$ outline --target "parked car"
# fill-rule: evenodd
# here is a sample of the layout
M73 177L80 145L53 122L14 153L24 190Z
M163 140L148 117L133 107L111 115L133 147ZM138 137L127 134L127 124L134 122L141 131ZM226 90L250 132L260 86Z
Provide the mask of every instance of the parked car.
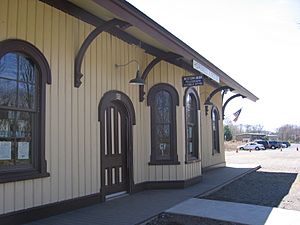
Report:
M263 144L259 144L255 142L249 142L243 145L238 146L237 148L241 150L261 150L265 149L264 145Z
M264 145L265 149L266 149L270 148L269 143L268 141L264 140L257 140L253 141L256 142L256 143Z
M279 141L281 142L277 142L279 143L279 147L283 148L287 148L287 144L283 143L285 142Z
M279 142L277 141L269 141L269 147L272 149L280 148L281 146Z
M287 141L283 141L284 145L285 143L287 147L290 147L292 145Z

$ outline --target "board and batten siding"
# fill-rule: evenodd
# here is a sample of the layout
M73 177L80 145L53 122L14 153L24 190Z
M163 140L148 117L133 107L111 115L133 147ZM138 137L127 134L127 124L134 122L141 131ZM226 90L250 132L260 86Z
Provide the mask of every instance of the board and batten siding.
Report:
M1 0L0 15L0 41L12 38L25 40L33 44L44 54L50 65L52 77L52 84L46 86L46 123L45 152L47 163L47 170L51 177L0 184L0 214L38 206L88 195L99 192L101 187L100 171L100 124L98 120L98 105L103 94L110 90L119 90L128 95L134 105L136 116L136 123L133 127L133 171L135 184L150 181L164 181L185 180L201 175L201 162L185 164L185 134L184 129L185 125L183 99L185 90L181 83L181 77L190 74L186 71L163 61L157 65L150 72L145 84L146 95L153 85L162 82L167 82L174 86L178 91L180 102L176 108L177 116L177 149L180 165L163 165L148 166L151 150L150 135L150 109L145 101L140 104L138 96L138 87L129 85L129 80L133 78L136 71L136 65L119 68L115 68L115 64L123 64L132 59L137 59L141 64L141 69L145 68L154 57L147 54L137 46L130 45L109 34L104 32L96 38L86 52L82 66L83 78L81 88L74 88L74 60L77 52L85 38L94 28L94 27L37 0ZM202 161L208 159L207 155L211 153L211 139L209 139L210 117L206 117L203 104L208 94L206 85L196 88L201 98L201 117L199 134L202 134L199 148L202 153Z
M210 105L209 108L208 115L205 115L205 107L203 106L203 110L201 110L201 117L202 145L202 168L206 168L225 163L224 142L223 122L222 113L222 98L221 93L217 93L211 100L211 101L217 108L219 112L220 117L219 124L219 131L220 149L220 153L215 153L213 156L212 151L212 141L213 143L212 136L211 115L211 111L212 107ZM200 93L201 103L205 102L206 99L209 94L214 90L211 86L205 85L203 89L200 90Z

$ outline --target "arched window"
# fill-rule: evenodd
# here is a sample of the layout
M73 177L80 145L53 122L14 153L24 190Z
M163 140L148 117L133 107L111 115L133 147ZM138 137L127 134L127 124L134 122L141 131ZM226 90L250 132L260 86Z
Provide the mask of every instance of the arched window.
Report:
M211 113L212 132L212 154L219 153L220 153L220 148L219 131L219 118L220 120L219 113L217 107L213 107Z
M199 159L199 141L198 114L198 110L200 110L200 103L199 98L197 92L194 88L188 88L186 91L184 99L185 113L185 121L186 149L186 162L195 160Z
M178 164L177 146L176 127L176 105L179 105L179 99L178 94L175 88L168 84L158 84L154 86L149 90L147 102L151 109L151 151L150 164Z
M4 182L22 180L48 176L46 165L44 150L45 130L45 88L46 82L50 83L51 79L49 66L45 58L39 50L32 45L24 41L18 40L5 40L0 43L0 183Z

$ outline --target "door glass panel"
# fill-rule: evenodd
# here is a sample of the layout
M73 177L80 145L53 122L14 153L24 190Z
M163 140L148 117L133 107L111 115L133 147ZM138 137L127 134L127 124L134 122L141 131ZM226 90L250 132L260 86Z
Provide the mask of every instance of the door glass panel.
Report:
M105 172L105 186L108 186L108 170L106 167Z
M116 172L115 168L112 168L112 184L115 184L116 182Z
M122 167L119 167L119 183L122 183Z
M118 153L121 154L122 152L122 144L121 129L122 131L121 126L121 117L119 112L118 114Z
M115 129L114 125L115 121L114 120L114 108L110 108L111 117L110 115L111 121L111 154L115 154L115 142L114 127Z
M103 133L104 139L104 154L107 155L108 153L107 147L108 149L107 142L107 114L105 110L104 117L104 135Z

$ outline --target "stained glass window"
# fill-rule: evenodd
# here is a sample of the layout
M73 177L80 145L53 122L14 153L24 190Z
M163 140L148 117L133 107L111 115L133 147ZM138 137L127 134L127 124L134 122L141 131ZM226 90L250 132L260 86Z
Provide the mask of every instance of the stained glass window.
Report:
M158 164L164 164L168 163L170 164L176 162L177 164L176 139L176 103L178 99L178 95L176 91L172 86L165 84L159 84L150 89L148 97L148 102L151 108L151 163Z

